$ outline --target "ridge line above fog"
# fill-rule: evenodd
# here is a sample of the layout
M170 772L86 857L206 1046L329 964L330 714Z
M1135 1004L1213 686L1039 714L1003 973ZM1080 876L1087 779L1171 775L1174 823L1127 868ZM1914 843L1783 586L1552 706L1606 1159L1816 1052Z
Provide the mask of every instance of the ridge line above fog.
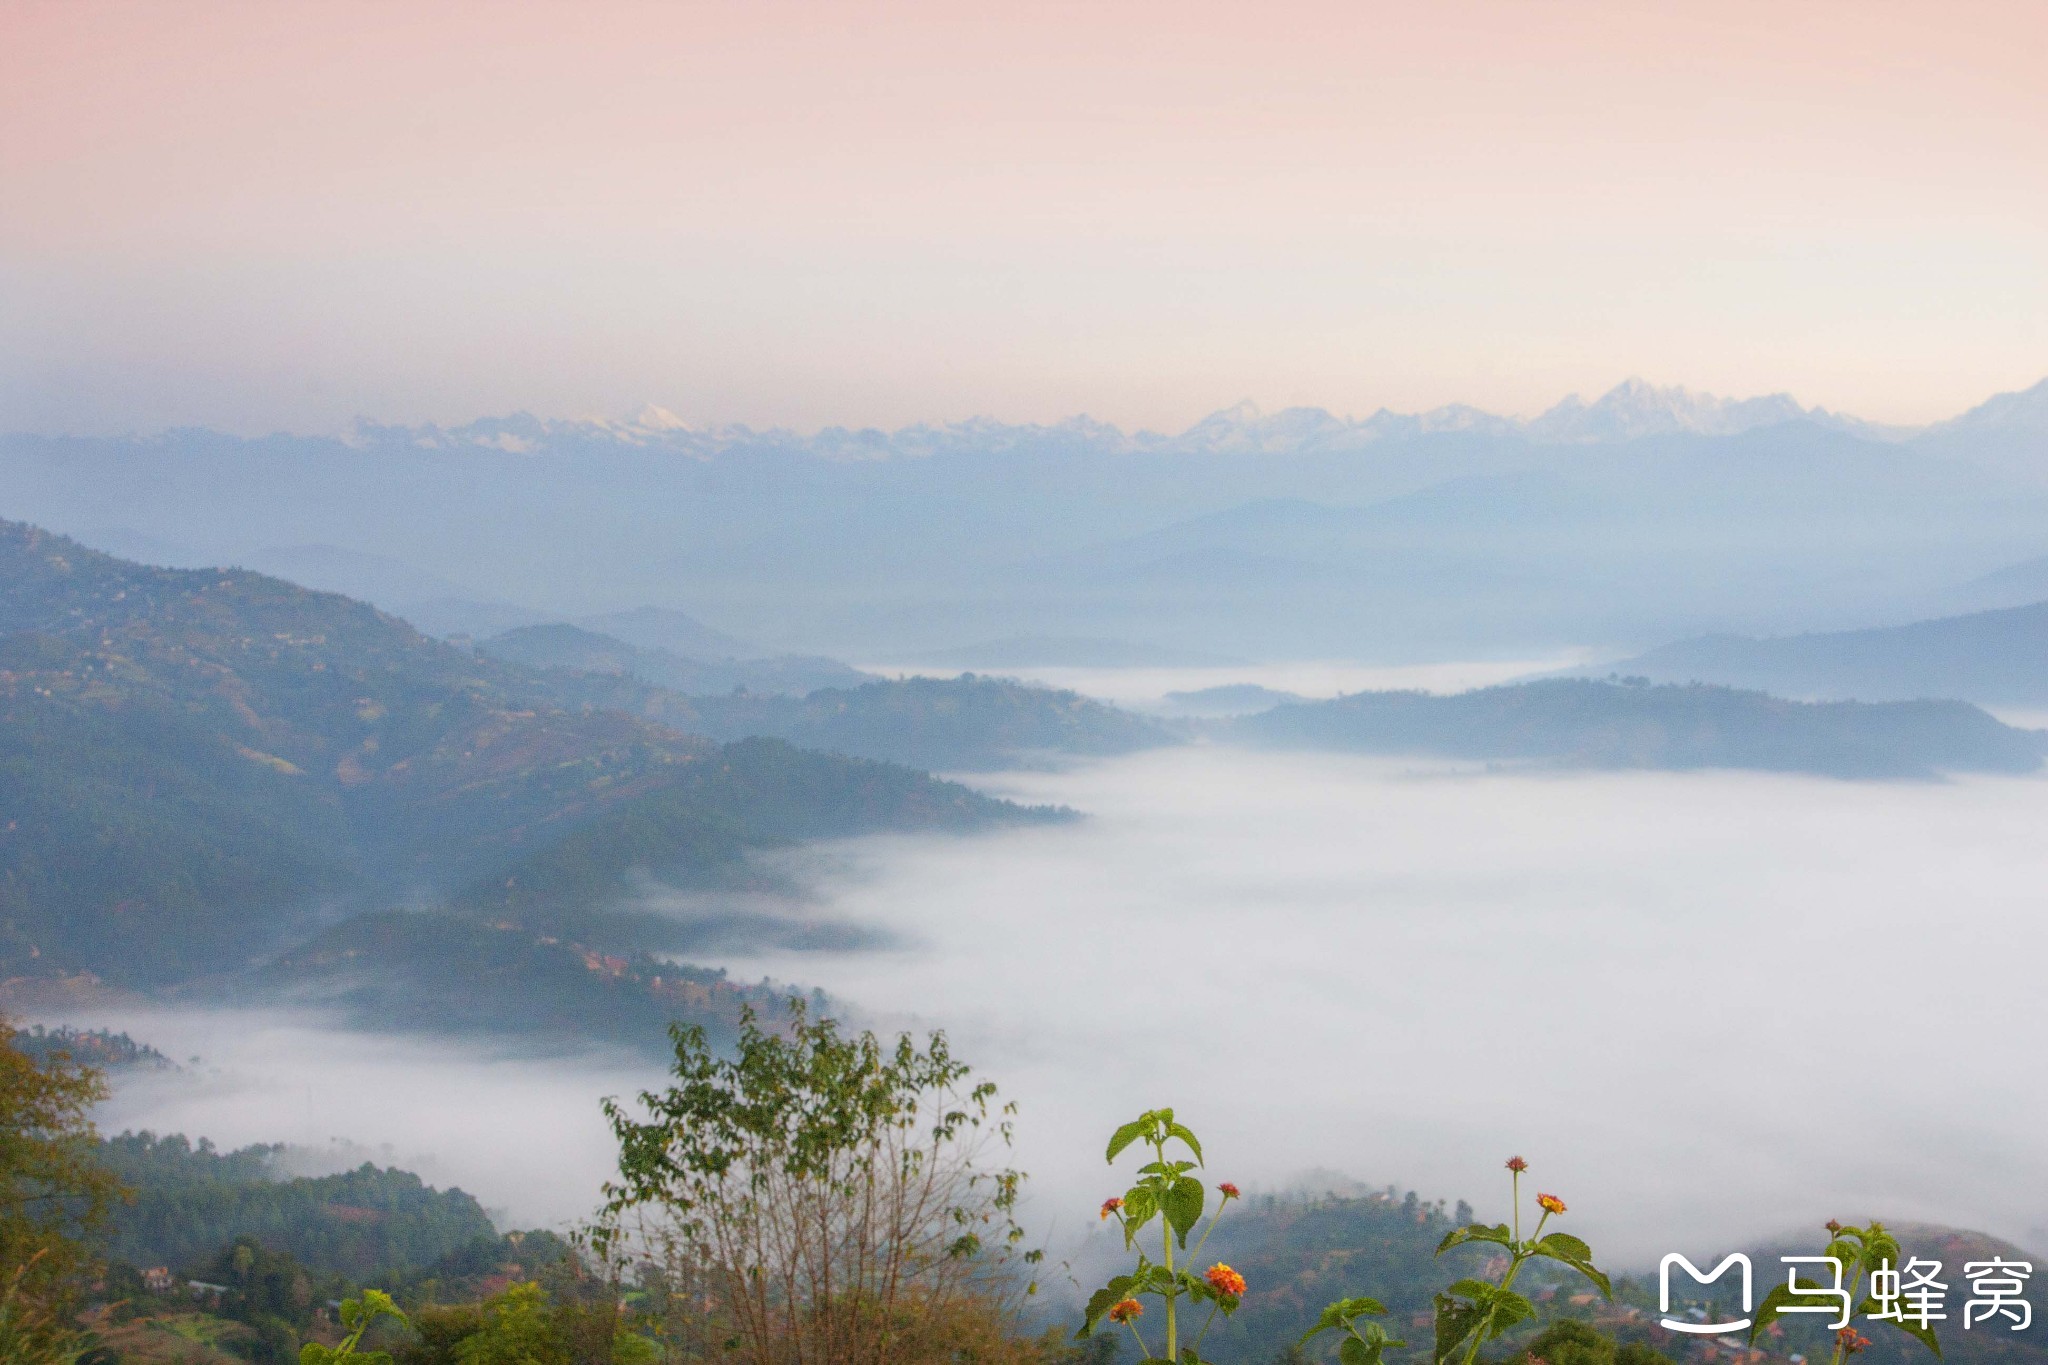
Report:
M345 432L272 432L271 436L336 437L349 444L477 445L521 454L562 436L688 448L762 443L809 446L818 454L855 459L918 454L941 442L1058 434L1101 444L1112 450L1277 453L1439 434L1518 437L1535 444L1604 444L1660 435L1726 436L1797 421L1871 440L1899 442L1946 434L2048 432L2048 377L2023 390L2000 392L1953 418L1922 425L1881 423L1801 402L1784 390L1737 399L1630 377L1589 402L1575 391L1533 417L1499 414L1460 401L1409 414L1381 407L1362 419L1334 414L1320 406L1294 405L1269 412L1249 399L1218 409L1178 432L1123 428L1080 413L1056 422L1007 422L983 414L952 422L916 422L890 429L829 424L808 433L779 425L757 428L738 422L697 424L649 401L631 419L606 416L544 417L525 411L476 418L460 425L387 423L360 416ZM159 429L156 439L219 431L187 427ZM148 439L132 431L125 439Z

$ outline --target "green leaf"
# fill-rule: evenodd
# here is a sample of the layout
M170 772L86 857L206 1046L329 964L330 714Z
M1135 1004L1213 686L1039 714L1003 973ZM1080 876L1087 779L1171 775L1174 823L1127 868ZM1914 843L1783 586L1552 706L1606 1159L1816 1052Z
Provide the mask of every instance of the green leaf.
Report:
M1182 1176L1172 1185L1162 1201L1163 1211L1181 1246L1185 1247L1189 1233L1200 1220L1206 1199L1206 1189L1201 1181L1191 1176Z
M1076 1334L1076 1339L1084 1339L1089 1336L1112 1306L1128 1295L1136 1281L1133 1276L1123 1275L1114 1278L1091 1296L1084 1311L1084 1325Z
M1140 1184L1127 1192L1122 1213L1127 1246L1131 1244L1138 1230L1145 1226L1159 1210L1159 1199L1151 1188Z
M1106 1161L1112 1164L1119 1154L1146 1133L1151 1124L1151 1115L1147 1114L1118 1128L1108 1143Z
M1194 1154L1198 1162L1202 1162L1203 1156L1199 1141L1190 1130L1180 1123L1168 1121L1167 1136L1180 1139Z
M1497 1289L1491 1297L1488 1306L1488 1338L1497 1337L1517 1323L1535 1315L1535 1310L1532 1302L1520 1294L1510 1290Z
M1611 1301L1612 1291L1609 1277L1593 1265L1589 1246L1584 1241L1565 1233L1552 1233L1539 1240L1530 1249L1534 1254L1558 1261L1578 1271L1599 1289L1603 1296Z
M1387 1348L1401 1348L1407 1346L1405 1341L1391 1339L1379 1323L1366 1323L1361 1334L1355 1326L1346 1325L1348 1334L1340 1345L1340 1361L1345 1365L1379 1365ZM1369 1299L1355 1302L1371 1302Z
M1513 1246L1508 1224L1490 1226L1474 1224L1451 1231L1439 1244L1435 1254L1439 1255L1453 1247L1468 1242L1477 1241L1497 1244L1507 1248Z
M1349 1330L1356 1318L1364 1316L1384 1316L1388 1310L1377 1299L1357 1295L1334 1301L1323 1310L1314 1328L1300 1339L1305 1342L1321 1331L1336 1328Z
M1909 1321L1897 1318L1873 1318L1874 1321L1885 1322L1910 1336L1925 1346L1938 1358L1942 1358L1943 1354L1936 1334L1932 1327L1915 1321Z
M1804 1293L1810 1294L1822 1288L1814 1281L1795 1281L1773 1286L1755 1310L1749 1332L1749 1341L1753 1344L1761 1332L1780 1317L1788 1305L1796 1305Z
M1434 1295L1435 1311L1433 1361L1438 1365L1450 1360L1482 1325L1486 1316L1485 1310L1476 1303L1445 1292ZM1460 1285L1474 1282L1461 1280Z

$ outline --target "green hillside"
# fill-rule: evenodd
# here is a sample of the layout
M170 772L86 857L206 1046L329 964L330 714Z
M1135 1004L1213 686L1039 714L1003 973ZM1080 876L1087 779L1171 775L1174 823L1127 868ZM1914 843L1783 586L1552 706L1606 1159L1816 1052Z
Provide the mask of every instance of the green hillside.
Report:
M106 1253L135 1265L193 1270L239 1237L252 1237L313 1269L356 1279L376 1272L415 1270L434 1265L480 1238L496 1238L495 1229L474 1198L458 1189L436 1191L408 1172L365 1164L354 1170L317 1178L292 1178L278 1167L283 1148L259 1146L223 1153L204 1140L195 1146L181 1136L144 1134L125 1133L102 1143L99 1157L135 1194L134 1200L119 1209Z
M0 975L92 974L119 985L150 987L244 969L350 912L443 901L503 913L496 887L580 908L619 894L636 868L700 883L732 872L748 849L883 829L954 829L1037 816L910 771L793 751L767 741L727 748L660 723L660 692L628 679L523 668L432 640L360 603L238 570L166 570L127 563L25 525L0 522L0 955ZM636 712L602 706L609 687Z

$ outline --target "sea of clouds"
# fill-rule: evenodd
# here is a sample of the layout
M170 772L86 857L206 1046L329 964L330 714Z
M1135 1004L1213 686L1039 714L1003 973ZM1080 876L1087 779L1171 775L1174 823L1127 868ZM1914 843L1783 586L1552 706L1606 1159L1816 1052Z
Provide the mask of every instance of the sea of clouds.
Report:
M1504 1158L1525 1154L1537 1185L1569 1200L1571 1225L1618 1265L1718 1249L1837 1216L1937 1220L2048 1247L2048 1175L2034 1158L2048 1105L2032 1078L2047 1007L2037 990L2048 867L2048 782L2024 778L1893 784L1723 773L1521 773L1364 758L1257 754L1201 745L1049 772L980 779L1000 794L1081 808L1084 822L969 838L875 838L810 849L787 859L816 889L815 914L880 930L868 947L725 954L733 974L819 984L876 1027L946 1028L958 1050L1019 1103L1016 1162L1033 1173L1032 1221L1059 1245L1094 1227L1094 1205L1119 1187L1100 1156L1109 1128L1141 1108L1171 1104L1205 1136L1213 1177L1276 1190L1321 1170L1504 1212ZM181 1011L112 1021L199 1067L125 1083L101 1123L208 1135L224 1145L283 1140L352 1160L365 1150L475 1192L504 1221L561 1224L591 1209L612 1154L596 1101L657 1079L651 1059L609 1052L551 1058L341 1032L311 1017Z

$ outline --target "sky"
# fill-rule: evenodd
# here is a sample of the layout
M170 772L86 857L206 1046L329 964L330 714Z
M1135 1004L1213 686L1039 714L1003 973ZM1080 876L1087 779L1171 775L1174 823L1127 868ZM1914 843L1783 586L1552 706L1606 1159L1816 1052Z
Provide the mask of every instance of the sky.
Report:
M1137 3L462 3L0 0L0 431L333 430L354 419L458 422L484 413L625 414L651 400L693 422L883 425L987 415L1017 422L1089 415L1170 430L1241 398L1362 415L1460 401L1519 414L1638 375L1734 396L1776 391L1880 421L1932 421L2048 374L2048 13L2036 0L1809 0L1805 3Z

